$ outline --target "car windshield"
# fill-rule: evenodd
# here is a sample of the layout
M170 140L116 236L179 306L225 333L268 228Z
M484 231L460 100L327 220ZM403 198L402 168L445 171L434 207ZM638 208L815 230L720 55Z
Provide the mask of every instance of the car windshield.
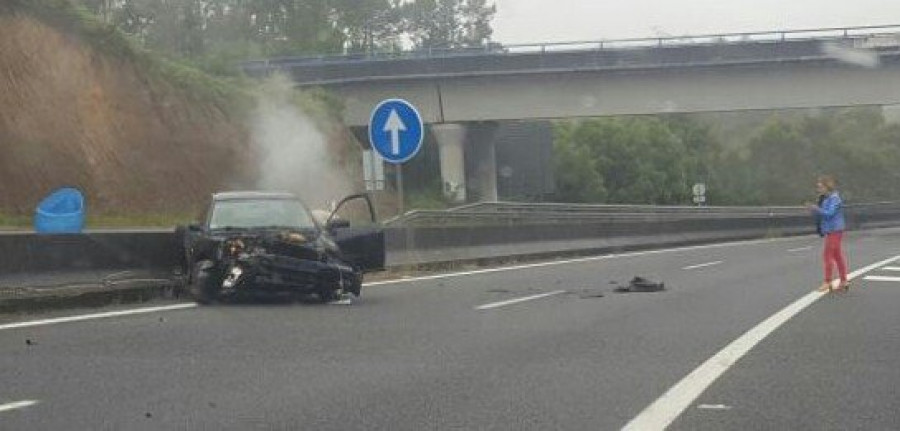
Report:
M310 214L299 201L286 199L244 199L240 200L233 200L217 201L213 207L208 227L213 230L218 229L235 228L239 229L275 227L297 229L313 229L315 225Z

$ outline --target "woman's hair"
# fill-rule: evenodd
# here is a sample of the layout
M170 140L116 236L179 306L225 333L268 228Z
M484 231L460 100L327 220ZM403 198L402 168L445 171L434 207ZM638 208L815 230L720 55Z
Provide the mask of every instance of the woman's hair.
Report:
M837 188L837 183L834 177L830 175L822 175L818 177L818 182L822 184L828 191L833 191Z

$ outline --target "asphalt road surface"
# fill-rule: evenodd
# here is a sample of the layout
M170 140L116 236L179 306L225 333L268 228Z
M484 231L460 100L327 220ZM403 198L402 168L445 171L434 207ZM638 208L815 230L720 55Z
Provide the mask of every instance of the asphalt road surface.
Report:
M849 294L810 294L820 281L820 239L809 237L635 253L369 285L353 306L305 304L249 304L206 307L158 302L156 311L135 313L128 308L85 311L74 319L51 320L59 316L34 316L33 323L0 321L0 430L200 429L355 430L553 430L676 429L680 430L829 429L900 429L900 263L888 260L900 254L900 229L848 233L846 246L856 278ZM636 275L663 280L667 290L655 293L615 293L613 282L625 282ZM122 316L87 314L123 310Z

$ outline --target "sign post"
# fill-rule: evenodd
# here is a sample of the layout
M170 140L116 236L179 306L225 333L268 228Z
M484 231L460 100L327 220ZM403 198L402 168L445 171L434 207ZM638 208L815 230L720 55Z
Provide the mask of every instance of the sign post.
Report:
M401 99L390 99L380 102L371 113L368 131L371 146L385 161L396 166L397 189L400 201L399 208L400 215L404 214L404 193L402 179L402 164L413 158L421 148L424 135L424 127L421 116L416 108L410 103Z
M699 206L702 206L706 201L706 185L703 183L697 183L692 186L693 198L693 202Z
M394 166L396 166L397 187L398 192L399 204L399 212L401 215L405 213L405 199L403 183L402 170L402 164L398 164Z

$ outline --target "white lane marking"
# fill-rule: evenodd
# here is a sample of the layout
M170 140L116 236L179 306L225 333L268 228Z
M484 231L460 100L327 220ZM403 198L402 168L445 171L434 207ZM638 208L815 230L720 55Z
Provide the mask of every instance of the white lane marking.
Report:
M128 270L124 270L126 271L122 271L106 275L103 279L110 279L115 278L118 276L131 274L134 271Z
M896 282L900 282L900 277L892 276L883 276L871 275L873 276L868 276L864 277L864 280L871 281L877 281Z
M793 237L731 242L635 252L597 256L582 258L486 269L419 277L406 277L401 279L364 283L363 286L371 286L397 284L491 273L569 264L632 257L661 254L675 252L748 245L763 244L804 239L804 235L799 237ZM106 313L93 314L24 322L0 325L0 330L56 324L127 315L192 308L197 307L196 303L188 303L162 307L154 307Z
M196 303L185 303L166 306L149 307L118 311L90 314L70 316L5 324L0 324L0 330L5 330L57 324L121 316L143 314L165 311L171 311L198 307Z
M597 261L677 252L748 245L763 244L806 239L806 235L799 237L793 237L731 242L724 243L682 247L616 254L612 254L573 259L544 262L503 267L434 275L363 283L364 287L407 283L411 282L433 280L483 274L553 266Z
M794 252L807 251L812 249L812 246L805 246L807 247L803 247L795 248L787 250L787 252Z
M475 307L476 310L484 310L493 309L505 306L547 297L561 294L566 292L563 290L560 290L547 293L528 296L509 300L486 304L479 306Z
M690 270L702 268L721 264L724 261L712 261L714 262L710 262L701 264L693 265L682 268L684 270Z
M886 267L882 267L881 270L894 271L900 271L900 267L892 266L884 266Z
M646 408L621 429L631 431L662 430L667 427L686 409L718 378L756 345L783 324L820 298L826 294L822 292L814 291L802 297L757 325L729 344L682 379ZM900 255L863 267L849 274L849 278L853 279L863 274L900 259Z
M24 408L29 407L35 405L40 402L36 400L24 400L22 401L18 401L0 405L0 412L2 412Z
M732 409L732 406L730 406L722 404L701 404L697 406L698 409L717 410L728 410Z

